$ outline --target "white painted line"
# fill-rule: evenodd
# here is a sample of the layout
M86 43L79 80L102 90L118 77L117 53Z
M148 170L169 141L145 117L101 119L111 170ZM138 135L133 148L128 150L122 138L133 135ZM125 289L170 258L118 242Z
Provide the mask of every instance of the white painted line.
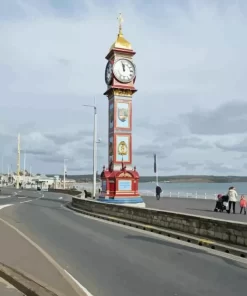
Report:
M18 199L24 199L28 197L23 196L19 196Z
M67 275L77 284L84 293L88 296L93 296L90 292L77 281L68 271L64 270Z
M10 196L0 196L0 199L5 199L9 197Z
M78 286L79 285L75 285L75 280L71 278L70 274L68 277L68 274L53 258L43 249L30 238L22 232L17 228L8 222L1 218L0 217L0 221L15 231L22 237L27 241L43 255L57 270L61 275L71 286L80 296L82 294L78 292L81 291ZM93 296L90 294L86 295L89 296Z
M31 200L28 200L20 202L22 204L23 203L27 203L33 201Z
M62 197L57 198L60 200L61 200L64 198Z
M12 206L14 204L9 204L5 205L0 205L0 210L6 207Z

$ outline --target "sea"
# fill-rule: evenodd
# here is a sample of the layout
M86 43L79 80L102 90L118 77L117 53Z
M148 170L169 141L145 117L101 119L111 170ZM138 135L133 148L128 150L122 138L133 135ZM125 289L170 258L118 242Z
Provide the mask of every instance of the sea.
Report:
M187 198L210 199L216 199L218 194L226 194L230 186L234 186L236 189L239 195L247 195L247 183L243 182L235 183L179 183L171 183L161 183L159 184L162 189L162 192L161 196L166 197L182 198L186 197ZM155 196L155 190L156 184L147 182L145 183L139 183L139 191L142 196ZM79 190L80 189L92 190L92 183L81 183L76 186ZM97 184L97 188L99 188L100 184Z

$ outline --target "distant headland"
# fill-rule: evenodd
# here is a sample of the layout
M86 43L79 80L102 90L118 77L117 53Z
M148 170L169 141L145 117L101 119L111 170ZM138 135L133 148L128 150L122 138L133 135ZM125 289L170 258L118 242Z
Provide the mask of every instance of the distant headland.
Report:
M167 183L165 182L174 183L230 183L243 182L247 182L247 176L224 176L204 175L176 175L172 176L160 176L159 178L159 182L162 183ZM92 175L90 174L86 174L84 175L68 175L67 178L75 180L77 182L91 182L92 180ZM140 178L140 182L155 182L155 176L141 176ZM100 178L98 175L97 179L99 180ZM52 175L46 175L49 176L54 176L54 174Z

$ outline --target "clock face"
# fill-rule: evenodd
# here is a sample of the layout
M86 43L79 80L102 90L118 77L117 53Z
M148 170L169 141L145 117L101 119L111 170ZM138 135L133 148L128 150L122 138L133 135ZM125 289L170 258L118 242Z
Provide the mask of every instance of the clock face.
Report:
M112 61L108 61L107 66L106 64L105 75L105 81L108 86L111 82L113 77L113 66L111 62Z
M115 76L119 81L123 83L127 83L131 82L134 78L136 74L136 72L135 65L130 60L126 59L119 59L114 63L113 70Z

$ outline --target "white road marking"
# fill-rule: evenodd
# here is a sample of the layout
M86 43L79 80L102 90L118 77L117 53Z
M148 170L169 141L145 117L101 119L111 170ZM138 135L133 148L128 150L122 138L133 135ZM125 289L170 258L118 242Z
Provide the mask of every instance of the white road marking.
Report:
M28 197L25 196L19 196L18 199L24 199Z
M27 203L33 201L31 200L28 200L20 202L22 204L23 203Z
M4 223L4 224L8 226L15 231L22 237L27 241L43 255L57 270L61 275L71 286L80 296L82 296L81 291L81 289L79 289L78 285L75 285L75 280L71 278L71 275L68 276L68 274L52 257L43 249L30 238L22 232L17 228L8 222L1 218L0 217L0 221ZM93 296L90 294L86 295L89 296Z
M93 296L90 292L77 281L68 271L64 270L67 275L77 284L84 293L88 296Z
M14 192L14 195L17 195L17 192Z
M9 204L5 205L0 205L0 210L6 207L12 206L14 204Z
M5 199L9 197L10 196L0 196L0 199Z
M64 198L62 197L57 198L60 200L61 200Z

